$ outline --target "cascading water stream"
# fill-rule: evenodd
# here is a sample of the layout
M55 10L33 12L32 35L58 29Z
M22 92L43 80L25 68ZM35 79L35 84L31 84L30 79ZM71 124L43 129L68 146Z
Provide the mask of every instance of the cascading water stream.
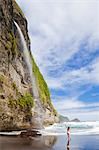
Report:
M18 30L20 37L21 42L23 49L23 51L25 58L26 63L29 70L31 81L32 85L32 89L33 95L35 99L38 99L39 97L38 89L37 89L35 77L32 70L32 66L29 53L26 43L25 39L24 38L23 34L19 26L16 22L14 22Z
M15 26L16 26L19 33L20 39L22 46L25 59L27 65L30 75L32 86L32 90L34 99L35 105L36 118L35 118L37 122L38 124L39 122L39 126L42 126L43 120L43 116L44 114L41 102L40 103L40 99L37 85L34 73L33 73L31 61L30 56L26 43L24 36L18 24L14 21Z

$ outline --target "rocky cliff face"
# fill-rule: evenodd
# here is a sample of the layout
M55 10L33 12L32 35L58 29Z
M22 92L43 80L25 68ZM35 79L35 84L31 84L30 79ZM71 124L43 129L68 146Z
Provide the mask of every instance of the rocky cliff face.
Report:
M30 47L30 42L28 34L27 26L27 22L25 17L23 13L17 4L14 0L0 0L0 130L11 130L24 129L32 127L35 123L34 119L33 121L33 117L35 114L35 110L34 112L35 105L32 94L32 85L31 83L29 71L27 65L25 61L21 43L20 42L20 38L16 28L14 24L14 21L16 21L20 27L25 38L30 55L31 58L33 71L36 78L36 82L38 87L40 98L39 97L44 113L44 120L43 124L51 124L57 121L58 121L57 113L53 107L52 103L51 103L49 90L46 83L43 78L31 54Z

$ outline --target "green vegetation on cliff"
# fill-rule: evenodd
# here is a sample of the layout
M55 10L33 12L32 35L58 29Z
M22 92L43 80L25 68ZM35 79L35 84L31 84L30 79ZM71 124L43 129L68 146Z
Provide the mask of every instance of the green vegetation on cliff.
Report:
M15 0L13 0L13 6L15 11L20 14L24 17L25 17L23 12L18 5Z
M39 90L40 97L42 101L43 104L44 102L44 104L48 102L49 104L50 97L50 93L46 83L41 73L40 72L38 67L35 62L33 58L32 59L32 63L33 71L35 75L37 82ZM48 101L47 102L47 100L48 100Z
M41 101L44 106L49 106L54 115L57 115L57 112L53 106L51 100L50 96L50 92L48 88L47 84L44 79L42 75L39 70L39 69L34 60L32 56L31 55L32 63L32 67L34 74L36 78L36 82L37 82L39 92Z
M7 42L6 43L5 48L10 51L10 54L11 52L13 57L17 55L18 54L17 47L16 39L14 34L11 30L8 34Z
M1 73L0 75L0 83L3 83L4 81L4 77Z
M20 97L16 100L14 100L12 96L9 97L9 101L8 104L10 108L13 108L17 106L21 109L31 108L30 109L34 106L34 101L32 95L30 93L26 93Z
M20 111L22 113L23 111L24 115L24 121L26 122L30 122L32 117L32 113L31 109L32 109L34 105L34 101L32 95L29 93L25 93L24 95L15 100L15 99L12 98L14 97L9 97L8 104L9 107L12 113L13 114L16 109L19 113L20 115Z
M3 91L2 85L4 81L4 76L2 75L0 75L0 95Z
M34 103L32 95L28 93L25 93L25 95L21 96L18 100L17 102L20 107L23 108L27 107L32 108L34 105Z

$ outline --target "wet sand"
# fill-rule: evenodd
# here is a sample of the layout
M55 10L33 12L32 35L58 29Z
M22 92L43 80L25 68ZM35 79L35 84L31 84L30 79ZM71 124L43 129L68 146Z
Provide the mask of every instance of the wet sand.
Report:
M33 137L23 138L15 136L1 136L0 139L0 150L42 150L40 149L44 150L48 150L52 148L55 144L57 140L57 137L55 136L47 136Z
M43 136L35 138L27 138L13 137L15 136L10 137L4 136L0 136L0 150L99 150L99 135L73 135L72 134L70 143L69 144L67 138L64 134L63 136Z

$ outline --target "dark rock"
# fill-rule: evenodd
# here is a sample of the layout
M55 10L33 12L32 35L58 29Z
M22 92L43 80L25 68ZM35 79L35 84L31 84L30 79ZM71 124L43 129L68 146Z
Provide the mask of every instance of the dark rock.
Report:
M67 122L69 121L69 118L65 116L60 115L59 118L60 123Z
M26 131L22 131L20 135L20 136L24 138L27 137L34 137L41 136L41 133L39 131L33 130L28 130Z
M70 121L72 122L80 122L80 120L76 118L72 120Z

